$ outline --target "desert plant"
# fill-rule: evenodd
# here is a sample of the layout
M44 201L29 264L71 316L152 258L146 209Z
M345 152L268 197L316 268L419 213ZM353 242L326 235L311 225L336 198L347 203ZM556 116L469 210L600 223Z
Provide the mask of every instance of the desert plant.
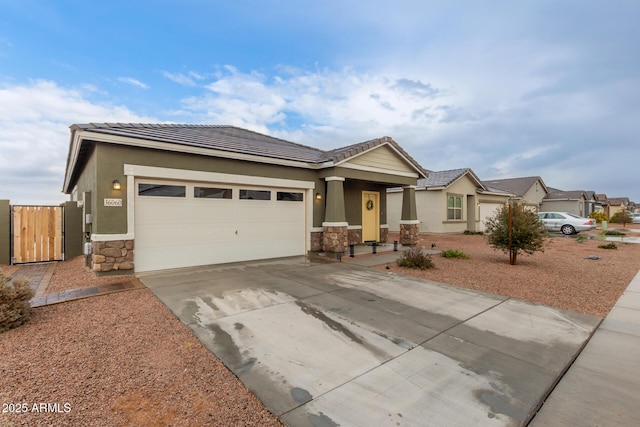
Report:
M441 256L442 256L446 258L457 258L468 259L469 257L468 255L461 251L453 249L450 250L442 251Z
M21 325L29 319L31 312L29 301L35 295L30 286L28 279L25 277L18 277L13 280L0 271L0 333Z
M402 267L413 268L421 269L421 270L433 268L434 266L430 255L423 252L421 248L412 248L404 252L401 258L396 261L398 266Z
M598 245L598 248L605 249L617 249L617 245L613 242L610 243Z
M625 236L626 234L626 233L615 230L607 230L603 232L604 235L611 236Z
M547 234L544 224L539 220L537 214L521 205L514 203L500 208L493 217L489 218L485 223L488 242L495 248L509 254L511 265L516 265L517 261L517 255L522 252L532 254L537 251L544 252L544 238Z
M597 223L602 223L602 221L606 221L608 219L607 218L606 214L602 211L597 211L599 212L592 212L589 214L589 218L595 219Z
M579 243L583 243L585 239L586 239L584 235L579 235L576 237L576 241Z
M626 224L632 222L632 220L629 214L625 211L620 211L622 212L617 212L610 218L610 222L615 223L619 223L623 225L623 227L626 227Z

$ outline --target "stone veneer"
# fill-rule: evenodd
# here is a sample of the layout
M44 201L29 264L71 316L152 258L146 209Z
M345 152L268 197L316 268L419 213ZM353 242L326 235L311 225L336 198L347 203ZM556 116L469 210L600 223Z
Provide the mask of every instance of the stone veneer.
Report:
M105 272L115 270L134 270L134 240L116 240L114 241L96 241L92 242L91 269L95 272Z
M404 245L417 245L419 238L419 224L400 224L400 243Z
M380 242L382 243L386 243L388 239L388 228L382 228L381 226L380 231Z
M323 232L311 232L311 246L310 250L315 252L317 251L321 251L323 246Z
M362 243L362 229L349 229L348 232L348 244L351 245L356 245Z
M349 237L347 226L325 226L323 234L323 245L322 250L326 252L337 253L344 253L348 247L348 235Z

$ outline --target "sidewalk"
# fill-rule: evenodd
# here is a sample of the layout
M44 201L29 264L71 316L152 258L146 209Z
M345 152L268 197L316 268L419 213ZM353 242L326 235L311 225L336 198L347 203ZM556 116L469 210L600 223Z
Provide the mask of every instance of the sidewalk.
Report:
M538 413L529 425L533 427L559 425L602 426L608 425L625 426L635 426L640 424L640 414L638 410L638 397L640 393L640 366L638 362L640 351L640 271L638 273L601 324L576 360L547 399Z

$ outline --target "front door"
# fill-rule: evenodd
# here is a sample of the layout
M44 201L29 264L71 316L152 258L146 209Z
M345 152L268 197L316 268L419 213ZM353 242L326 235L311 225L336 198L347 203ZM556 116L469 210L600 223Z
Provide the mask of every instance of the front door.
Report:
M378 192L364 191L362 193L362 236L363 242L372 241L379 242L380 226L380 209L379 205L380 195Z

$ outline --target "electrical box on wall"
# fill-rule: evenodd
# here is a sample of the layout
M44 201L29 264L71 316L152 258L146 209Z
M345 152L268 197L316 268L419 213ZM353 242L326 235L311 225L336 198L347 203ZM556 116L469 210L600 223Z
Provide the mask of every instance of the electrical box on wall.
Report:
M91 242L87 242L85 243L84 244L84 255L91 255Z
M92 214L86 214L85 217L85 223L87 224L91 224L92 222Z

